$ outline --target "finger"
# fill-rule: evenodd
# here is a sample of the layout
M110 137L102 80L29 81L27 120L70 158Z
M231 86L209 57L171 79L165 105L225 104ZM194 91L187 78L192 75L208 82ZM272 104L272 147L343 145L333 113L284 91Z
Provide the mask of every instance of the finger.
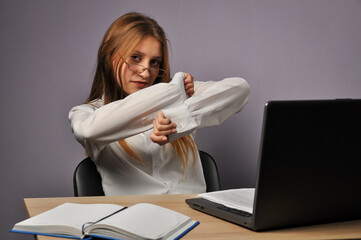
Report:
M161 126L159 127L154 128L156 131L158 136L159 135L168 135L176 132L176 127Z
M150 137L153 142L158 142L156 143L161 142L165 142L169 139L168 138L167 136L158 136L154 133L156 132L153 132Z
M194 93L194 86L193 82L191 83L185 84L185 92L190 96L192 96Z
M189 97L193 96L194 92L194 83L193 76L191 74L187 73L185 73L184 84L185 91Z
M187 95L192 96L194 93L194 88L188 88L190 89L186 89L186 94L189 94Z
M155 120L161 125L171 125L174 123L171 123L170 118L156 118Z
M155 135L160 136L166 136L176 132L176 124L171 122L169 118L166 118L163 112L161 111L160 110L157 114L156 118L153 122L154 131Z
M193 76L189 73L185 73L185 79L193 79Z
M168 130L175 128L176 128L176 123L172 123L171 124L170 119L159 119L161 120L155 119L153 122L153 126L159 130L161 131Z
M162 119L166 118L163 111L158 111L156 115L156 119Z
M165 130L160 130L156 128L155 127L153 131L156 136L167 136L176 132L177 131L176 128L169 129Z
M187 79L184 80L184 84L185 86L188 85L194 85L194 84L193 80Z
M163 125L159 124L155 119L153 122L154 130L153 130L155 135L158 136L166 136L176 132L176 127L175 123L174 123L167 125Z
M176 132L176 129L167 130L163 131L157 131L155 128L155 132L154 130L156 136L167 136Z
M194 94L194 92L187 92L186 94L190 97L192 97Z
M165 117L164 113L162 112L164 111L158 111L155 120L156 118L156 121L163 125L164 125L170 124L171 120L170 122L170 118Z
M160 130L166 130L177 127L176 126L176 124L171 122L170 118L166 117L165 116L162 110L157 113L156 120L156 124L157 128L160 128Z
M192 88L195 86L191 83L187 84L185 84L184 87L186 89Z
M152 132L152 134L150 136L151 141L160 145L164 145L169 142L169 141L168 137L164 136L158 136L153 133L155 132Z
M188 84L193 82L193 79L189 78L185 78L184 81L185 84Z

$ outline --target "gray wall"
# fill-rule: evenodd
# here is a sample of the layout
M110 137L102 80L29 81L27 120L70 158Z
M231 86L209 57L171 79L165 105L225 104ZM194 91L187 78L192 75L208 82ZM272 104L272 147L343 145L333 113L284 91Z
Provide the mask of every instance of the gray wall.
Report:
M1 160L0 187L1 194L0 207L1 218L0 231L1 239L24 239L26 237L7 233L14 223L26 217L22 198L72 196L72 172L84 155L82 148L73 138L67 119L67 114L71 107L84 101L89 91L96 58L96 52L102 37L108 26L119 16L130 11L139 11L157 19L164 28L172 45L171 60L172 74L178 71L189 71L198 80L219 80L226 77L241 76L248 80L252 89L249 103L241 113L234 116L221 126L200 130L197 136L199 147L213 155L218 162L223 188L233 188L254 186L263 109L264 103L271 99L298 99L361 98L361 1L309 0L220 1L210 0L103 1L67 0L0 0L0 46L1 50L0 71L0 100L1 104L0 135Z

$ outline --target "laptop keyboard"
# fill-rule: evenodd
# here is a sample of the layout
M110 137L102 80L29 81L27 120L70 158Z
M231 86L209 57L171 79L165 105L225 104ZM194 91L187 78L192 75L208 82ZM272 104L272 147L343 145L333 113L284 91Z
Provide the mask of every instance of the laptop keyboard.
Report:
M236 209L231 208L224 206L220 206L216 208L223 210L224 211L225 211L238 215L245 217L249 217L253 215L252 214L248 212Z

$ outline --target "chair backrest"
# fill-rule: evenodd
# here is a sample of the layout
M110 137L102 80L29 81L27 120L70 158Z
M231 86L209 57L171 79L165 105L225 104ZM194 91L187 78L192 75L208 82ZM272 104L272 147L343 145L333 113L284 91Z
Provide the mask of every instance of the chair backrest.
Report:
M105 195L103 191L102 184L102 180L100 175L97 170L95 163L88 157L81 161L76 168L73 177L74 196L103 196Z
M73 177L74 196L105 196L102 186L101 177L96 168L96 166L89 156L81 161L76 168ZM199 152L204 174L205 179L207 187L206 190L207 192L216 191L220 190L220 182L217 168L216 163L212 157L207 153L200 150Z
M206 187L206 192L218 191L221 190L220 181L218 173L218 169L215 161L212 157L212 156L207 153L203 151L199 150L200 157L202 165L207 188Z

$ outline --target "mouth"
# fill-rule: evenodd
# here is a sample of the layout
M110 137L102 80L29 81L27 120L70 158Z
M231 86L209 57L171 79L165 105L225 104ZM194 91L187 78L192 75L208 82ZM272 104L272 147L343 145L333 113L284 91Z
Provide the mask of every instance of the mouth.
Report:
M148 84L148 82L140 81L132 81L133 84L140 88L143 88L147 86Z

